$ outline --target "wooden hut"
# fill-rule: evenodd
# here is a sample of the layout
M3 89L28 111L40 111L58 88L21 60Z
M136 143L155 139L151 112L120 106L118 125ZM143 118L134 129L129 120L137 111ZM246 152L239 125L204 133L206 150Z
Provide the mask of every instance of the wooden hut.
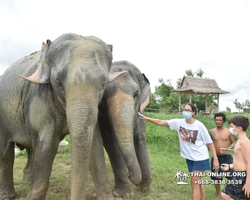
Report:
M188 76L184 76L182 80L181 87L171 91L174 92L178 92L179 94L179 111L181 111L181 94L190 94L190 102L192 102L191 97L192 99L192 94L205 95L206 95L205 112L206 113L208 114L212 111L208 109L214 109L207 106L207 96L208 94L217 95L217 103L218 107L212 112L218 112L219 108L219 95L222 94L231 93L220 89L218 85L214 79L204 78L194 77Z

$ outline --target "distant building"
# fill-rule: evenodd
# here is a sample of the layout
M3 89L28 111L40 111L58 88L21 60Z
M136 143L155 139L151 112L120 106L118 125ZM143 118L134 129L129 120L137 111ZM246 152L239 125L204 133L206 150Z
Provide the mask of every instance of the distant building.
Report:
M217 95L217 103L218 107L212 112L218 112L219 108L219 94L223 94L230 93L230 92L220 89L218 85L214 79L204 78L194 77L188 76L184 76L182 80L181 87L171 91L174 92L178 92L179 94L179 111L181 111L181 94L190 94L190 103L191 101L192 94L206 95L206 103L205 105L206 113L210 112L210 107L207 106L207 96L208 94Z

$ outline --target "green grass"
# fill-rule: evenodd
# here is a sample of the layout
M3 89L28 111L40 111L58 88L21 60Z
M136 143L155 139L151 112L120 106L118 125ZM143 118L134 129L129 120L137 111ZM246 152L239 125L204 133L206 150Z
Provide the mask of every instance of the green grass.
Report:
M185 159L180 156L179 140L176 131L171 131L169 128L155 125L149 122L146 122L147 126L147 140L152 172L152 182L150 190L145 193L140 192L135 186L134 189L134 196L131 200L153 200L157 199L162 200L188 200L192 199L191 188L190 184L188 185L177 185L178 180L175 177L175 173L180 170L186 173L188 173ZM47 195L47 200L51 200L60 199L60 200L69 199L70 195L70 148L68 148L65 153L58 153L55 159L50 180L50 186ZM22 171L26 162L26 153L20 153L15 160L14 183L19 200L24 200L30 186L22 183ZM180 114L151 113L145 113L146 116L161 119L183 118ZM200 115L195 118L202 122L203 122L207 129L209 130L215 127L213 117ZM93 182L90 174L88 178L87 200L92 200L96 199ZM212 200L216 199L216 194L214 185L204 185L206 196L206 200ZM110 181L113 185L113 176L109 161L106 154L106 162ZM226 127L229 127L228 122L229 118L235 115L235 114L226 113L227 117ZM70 142L69 136L66 136L66 140ZM249 129L247 132L248 138L250 135ZM221 191L225 186L226 185L221 185ZM244 113L244 115L250 117L249 114ZM205 179L210 180L209 176L204 178ZM190 183L190 178L186 182Z

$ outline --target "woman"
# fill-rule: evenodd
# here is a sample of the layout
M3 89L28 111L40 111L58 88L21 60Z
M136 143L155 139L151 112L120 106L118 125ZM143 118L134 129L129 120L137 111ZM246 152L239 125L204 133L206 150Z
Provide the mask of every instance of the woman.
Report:
M141 118L155 124L163 126L168 126L172 130L176 130L178 133L180 145L181 155L184 159L185 157L189 172L193 172L191 174L191 183L193 198L193 200L205 200L205 191L203 185L199 183L201 182L202 176L192 176L194 174L198 175L204 174L205 170L210 170L208 147L211 151L214 158L214 162L213 166L216 172L217 172L219 168L219 164L214 145L208 132L204 125L199 121L193 118L193 117L197 112L196 106L190 103L185 104L183 112L182 112L184 119L163 120L151 118L145 116L140 113L138 113Z

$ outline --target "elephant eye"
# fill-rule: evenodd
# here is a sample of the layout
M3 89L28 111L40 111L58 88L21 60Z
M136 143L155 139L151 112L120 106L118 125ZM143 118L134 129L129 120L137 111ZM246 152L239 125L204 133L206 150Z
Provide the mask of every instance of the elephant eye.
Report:
M106 82L104 82L101 87L100 91L100 95L104 90L106 85Z
M133 98L136 98L137 97L139 92L138 91L138 90L134 93Z

